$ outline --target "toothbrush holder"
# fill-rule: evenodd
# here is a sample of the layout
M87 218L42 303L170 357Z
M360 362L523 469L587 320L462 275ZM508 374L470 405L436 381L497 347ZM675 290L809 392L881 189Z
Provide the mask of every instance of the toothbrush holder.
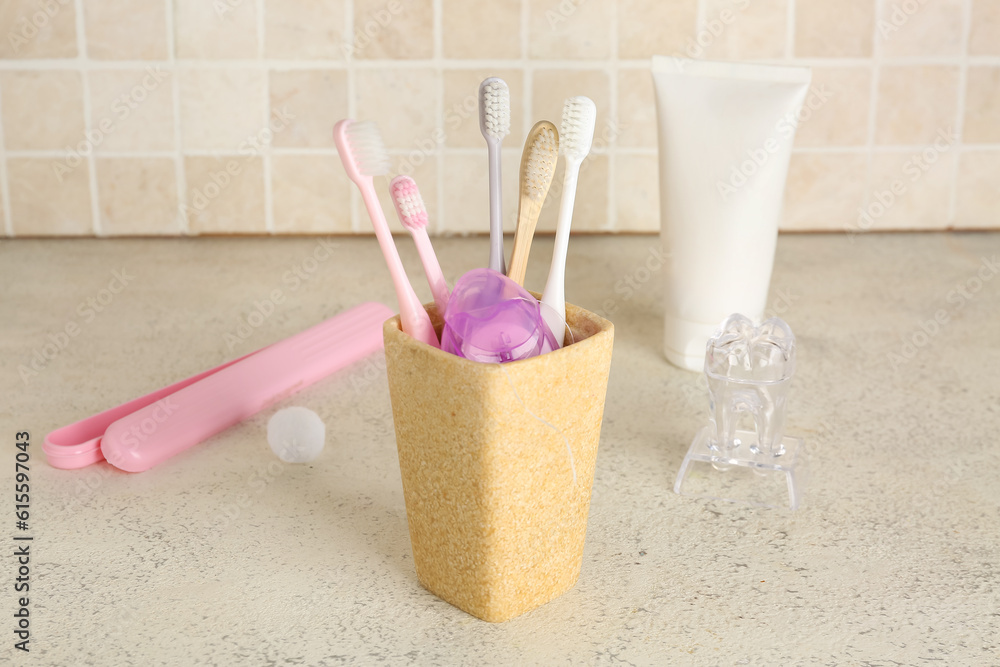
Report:
M543 355L504 364L473 362L421 343L401 331L398 316L384 323L385 357L407 517L416 573L421 584L440 598L484 621L503 622L540 606L569 590L577 581L581 567L587 520L613 347L613 324L586 310L566 304L567 322L574 343ZM439 333L442 322L432 305L426 307Z

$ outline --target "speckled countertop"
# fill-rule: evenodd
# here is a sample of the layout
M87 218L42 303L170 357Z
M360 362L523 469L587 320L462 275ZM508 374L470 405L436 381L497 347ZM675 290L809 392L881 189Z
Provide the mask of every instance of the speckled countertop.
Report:
M294 333L365 299L394 303L391 284L373 239L22 240L0 244L0 366L2 374L3 553L12 552L14 433L31 431L31 653L13 650L14 558L0 564L0 662L37 665L350 664L871 664L1000 665L1000 265L1000 234L784 236L779 243L771 302L798 334L799 362L787 432L805 437L812 475L801 511L768 510L673 495L674 474L708 407L699 376L668 365L661 355L661 287L643 268L657 246L655 237L578 237L571 244L567 298L583 307L615 311L616 342L582 572L576 588L541 608L499 626L478 621L421 589L414 573L382 359L380 354L286 401L315 409L326 421L330 436L322 457L307 467L280 464L264 441L268 410L144 474L119 473L104 463L73 472L48 467L40 447L46 432ZM438 240L436 244L450 280L486 259L485 239ZM24 382L18 370L72 321L80 330ZM540 239L526 284L542 286L550 239ZM284 297L257 326L239 327L277 289ZM419 277L419 263L408 239L399 241L410 275Z

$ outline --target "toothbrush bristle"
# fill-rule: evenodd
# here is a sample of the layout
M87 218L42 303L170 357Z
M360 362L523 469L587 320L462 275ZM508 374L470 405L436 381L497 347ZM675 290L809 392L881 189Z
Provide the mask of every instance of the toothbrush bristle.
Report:
M558 146L559 140L556 132L552 126L540 129L531 145L525 167L524 182L527 187L527 193L532 200L538 202L544 199L554 174L558 156Z
M410 231L426 227L429 220L427 211L418 187L413 179L408 176L397 176L390 185L393 201L402 225Z
M590 98L582 96L568 98L565 102L560 133L560 146L564 155L581 159L585 158L590 151L592 145L597 113L595 104Z
M509 87L502 79L490 78L482 83L480 89L480 104L481 128L485 134L494 139L501 140L510 133L510 98Z
M344 134L353 160L359 172L366 176L376 176L388 174L391 166L391 162L387 151L376 123L369 121L355 121L349 123L345 129Z

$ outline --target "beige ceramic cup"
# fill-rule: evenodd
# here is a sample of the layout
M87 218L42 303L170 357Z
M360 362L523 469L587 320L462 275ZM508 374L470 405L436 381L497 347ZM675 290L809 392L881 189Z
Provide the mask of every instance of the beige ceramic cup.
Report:
M501 622L536 608L572 588L579 576L613 343L613 324L587 311L567 303L567 321L574 343L554 352L503 365L473 362L420 343L401 331L398 316L384 324L385 355L409 530L417 576L423 586L444 600L483 620ZM431 307L427 308L440 334L440 320Z

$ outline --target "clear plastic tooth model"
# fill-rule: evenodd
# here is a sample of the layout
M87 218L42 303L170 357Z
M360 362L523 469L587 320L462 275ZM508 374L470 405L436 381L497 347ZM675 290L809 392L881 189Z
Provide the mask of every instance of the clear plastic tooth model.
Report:
M788 504L793 511L800 503L802 491L801 466L801 440L784 436L787 400L795 367L796 339L788 324L778 318L771 318L758 326L742 314L732 314L707 342L704 366L709 392L710 422L698 431L676 478L674 491L681 494L749 502L756 505L777 506L782 504L785 487L788 493ZM748 477L740 474L748 471L757 473Z
M773 318L756 327L750 319L735 313L725 320L719 334L709 340L706 350L705 369L708 381L714 430L709 447L724 457L735 452L745 443L750 453L756 456L767 454L775 458L784 454L782 443L786 402L795 364L795 337L788 325L780 318ZM744 412L752 416L757 436L748 443L736 435L737 425Z

